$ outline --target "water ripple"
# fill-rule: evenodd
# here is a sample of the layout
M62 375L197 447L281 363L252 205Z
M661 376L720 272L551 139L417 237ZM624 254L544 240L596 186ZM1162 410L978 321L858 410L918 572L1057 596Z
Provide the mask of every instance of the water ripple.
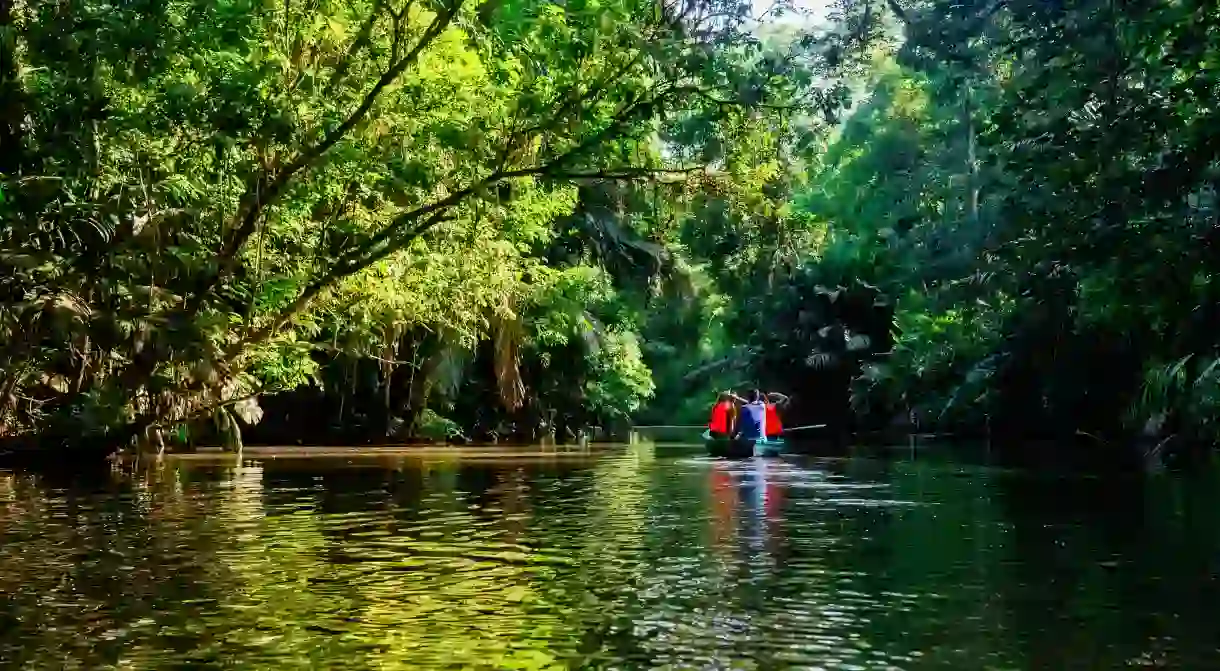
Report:
M240 466L184 461L90 489L53 487L33 476L0 473L0 662L7 668L190 668L771 669L1053 668L1079 660L1068 651L1090 638L1068 638L1044 614L1056 601L1055 581L1035 572L1066 557L1062 544L1038 564L1014 554L1032 534L1068 534L1074 524L1038 524L1017 540L989 481L946 466L944 478L901 464L888 471L853 461L749 460L732 462L640 452L639 448L568 465L401 461L340 468L331 463L248 461ZM1114 636L1087 651L1091 666L1112 667L1134 659L1176 660L1197 669L1217 656L1205 634L1193 648L1164 632L1147 652L1136 635ZM1123 577L1120 568L1098 569L1093 561L1089 579L1102 587ZM1075 608L1111 593L1103 589L1073 596ZM1156 585L1179 585L1167 569ZM1189 618L1162 618L1162 628Z

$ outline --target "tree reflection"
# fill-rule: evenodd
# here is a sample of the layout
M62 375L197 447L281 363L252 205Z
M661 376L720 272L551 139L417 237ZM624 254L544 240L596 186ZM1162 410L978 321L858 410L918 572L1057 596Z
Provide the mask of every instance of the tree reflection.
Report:
M718 665L967 668L1051 667L1082 658L1103 665L1168 663L1202 669L1217 659L1206 605L1217 589L1208 569L1219 541L1213 526L1219 487L1160 479L1128 484L993 469L927 453L915 459L711 462L686 456L659 457L656 445L641 444L624 453L571 463L397 459L358 463L247 461L241 464L176 461L99 485L64 488L27 475L0 474L0 662L7 667L99 668L250 667L299 668L711 668Z

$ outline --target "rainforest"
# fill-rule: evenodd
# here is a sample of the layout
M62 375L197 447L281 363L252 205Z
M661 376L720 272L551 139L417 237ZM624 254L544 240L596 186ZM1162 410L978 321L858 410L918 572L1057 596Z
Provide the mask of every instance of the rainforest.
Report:
M1148 441L1156 450L1213 441L1220 419L1220 291L1213 276L1220 268L1220 13L1202 1L844 0L817 6L715 0L0 0L0 449L50 451L136 444L174 449L202 442L339 443L572 440L582 435L617 435L633 424L703 424L717 390L759 387L792 395L791 423L826 422L852 432L883 430Z

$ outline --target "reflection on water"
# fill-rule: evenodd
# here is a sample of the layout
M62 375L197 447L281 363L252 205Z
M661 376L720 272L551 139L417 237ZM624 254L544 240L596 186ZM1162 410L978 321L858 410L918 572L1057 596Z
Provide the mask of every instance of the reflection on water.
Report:
M957 463L939 454L892 461L863 459L715 462L676 448L637 445L587 459L503 461L395 457L363 460L254 459L241 464L173 460L144 474L91 486L59 486L25 474L0 473L0 663L6 668L563 668L839 668L843 669L1213 667L1220 663L1214 618L1220 525L1214 480L1099 479L1001 471Z

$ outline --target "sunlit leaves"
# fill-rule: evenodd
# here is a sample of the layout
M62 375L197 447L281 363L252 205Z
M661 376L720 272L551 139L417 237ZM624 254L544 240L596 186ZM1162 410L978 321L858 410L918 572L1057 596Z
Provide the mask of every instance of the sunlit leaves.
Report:
M512 0L477 4L326 0L310 4L179 0L153 5L71 0L58 6L22 4L14 10L16 79L4 74L16 134L5 135L4 217L6 245L41 262L6 274L4 289L16 302L69 293L102 317L32 338L4 352L6 368L71 370L75 385L25 389L29 403L80 419L93 403L152 392L157 402L106 409L101 415L176 421L224 401L226 379L272 392L308 382L327 351L387 359L405 332L434 332L468 350L488 336L496 319L535 314L537 342L551 348L585 342L585 371L597 379L598 411L620 416L648 390L627 332L632 318L600 276L582 275L624 249L647 262L646 281L661 276L678 208L666 220L655 206L670 196L652 193L653 212L629 212L618 225L620 243L563 262L576 268L541 268L556 221L567 221L577 202L572 180L627 179L674 167L673 183L705 161L722 162L739 185L730 205L748 223L790 220L782 195L790 173L781 144L792 131L785 110L813 87L800 49L764 49L744 29L747 6L722 0L535 3ZM677 148L657 142L691 120L700 127ZM6 328L19 323L19 310L5 310ZM81 432L110 430L87 420ZM105 342L105 361L89 350ZM626 263L611 273L622 285Z

